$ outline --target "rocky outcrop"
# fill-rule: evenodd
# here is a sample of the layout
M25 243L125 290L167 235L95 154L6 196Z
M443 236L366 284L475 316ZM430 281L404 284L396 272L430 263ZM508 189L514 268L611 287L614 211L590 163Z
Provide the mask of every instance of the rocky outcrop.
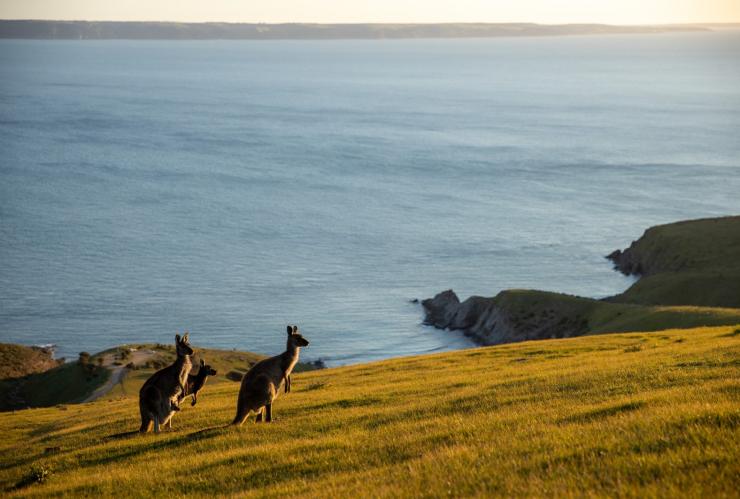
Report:
M588 332L588 323L583 312L584 308L577 297L568 297L568 306L564 307L553 306L550 300L529 300L535 295L549 296L554 294L539 292L505 291L493 298L474 296L461 302L452 289L437 294L434 298L423 300L422 305L426 314L425 323L441 329L459 330L480 345L490 345L538 339L545 339L578 336ZM571 306L574 301L580 306ZM521 300L525 295L527 300Z
M614 268L626 275L643 275L643 268L641 263L635 259L635 257L628 247L626 250L616 250L605 257L614 263Z
M666 263L661 261L661 253L666 254L665 249L656 251L656 245L660 249L670 243L659 236L658 231L649 228L638 240L633 241L628 248L622 250L618 249L604 257L613 262L614 268L625 275L646 276L661 271ZM675 266L678 262L670 262ZM659 241L660 247L655 243Z

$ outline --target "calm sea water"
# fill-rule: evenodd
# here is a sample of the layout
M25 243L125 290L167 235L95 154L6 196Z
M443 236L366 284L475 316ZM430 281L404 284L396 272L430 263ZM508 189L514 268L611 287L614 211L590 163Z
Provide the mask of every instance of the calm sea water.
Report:
M648 226L682 219L740 213L740 31L701 34L472 40L352 41L0 41L0 342L55 343L67 357L125 342L170 342L176 331L189 330L195 345L278 353L284 347L284 325L297 322L312 343L303 356L336 365L468 346L458 335L421 326L421 308L408 302L453 287L463 298L471 294L493 295L503 288L537 288L600 297L623 291L631 281L611 270L603 255L628 244Z

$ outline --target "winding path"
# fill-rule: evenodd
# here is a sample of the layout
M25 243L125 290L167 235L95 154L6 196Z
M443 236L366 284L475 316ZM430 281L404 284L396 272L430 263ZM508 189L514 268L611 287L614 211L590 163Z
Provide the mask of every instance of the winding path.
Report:
M122 383L129 371L124 365L113 365L116 360L114 353L104 355L104 360L102 365L111 371L110 375L107 381L95 390L87 398L82 401L82 403L92 402L108 394L117 384ZM133 363L137 365L143 364L156 355L156 352L149 350L137 350L132 352L131 358L126 359L127 363Z

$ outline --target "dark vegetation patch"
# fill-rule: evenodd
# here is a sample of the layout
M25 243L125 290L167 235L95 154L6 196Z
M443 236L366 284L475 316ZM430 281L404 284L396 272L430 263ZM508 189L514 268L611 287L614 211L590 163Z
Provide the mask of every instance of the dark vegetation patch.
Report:
M740 427L740 412L731 413L707 413L684 418L671 424L677 431L688 431L691 427L700 426L734 430Z
M674 367L683 368L695 368L712 369L719 368L736 367L740 366L740 358L733 359L724 360L720 359L705 359L694 361L681 362L673 365Z
M14 487L14 489L19 489L27 487L34 484L40 484L46 482L51 476L53 472L51 467L42 463L32 465L28 472Z
M715 392L725 393L738 398L740 400L740 383L730 383L728 384L719 386L714 389Z
M328 383L324 382L315 382L310 384L303 390L306 391L312 391L322 389L328 386Z
M63 364L42 373L36 373L17 379L0 381L0 410L4 411L22 409L30 407L51 407L61 403L80 402L107 380L110 375L110 370L90 362L84 364L78 361Z

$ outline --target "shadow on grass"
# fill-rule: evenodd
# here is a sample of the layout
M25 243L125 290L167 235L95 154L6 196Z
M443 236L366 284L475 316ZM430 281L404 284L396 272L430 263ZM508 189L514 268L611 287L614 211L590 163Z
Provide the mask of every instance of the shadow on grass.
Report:
M344 399L317 404L302 408L300 412L328 409L337 409L370 406L380 404L384 401L376 397L358 397L351 399Z
M124 449L120 452L111 451L106 455L101 457L85 458L80 459L76 464L79 467L103 465L117 462L126 459L135 457L149 452L167 449L176 449L187 445L196 440L215 437L217 432L213 431L224 427L213 427L186 434L173 438L166 438L174 432L163 432L158 435L153 433L141 433L137 431L125 432L111 435L105 438L109 440L123 439L139 436L139 440L159 438L159 440L147 442L141 445L133 446Z
M110 435L103 437L104 442L105 441L122 439L141 434L138 430L132 430L134 431L130 431L118 433Z
M562 419L561 422L568 423L581 423L595 421L620 414L635 411L647 405L643 402L639 401L637 402L631 402L614 405L596 409L589 411L573 415Z

